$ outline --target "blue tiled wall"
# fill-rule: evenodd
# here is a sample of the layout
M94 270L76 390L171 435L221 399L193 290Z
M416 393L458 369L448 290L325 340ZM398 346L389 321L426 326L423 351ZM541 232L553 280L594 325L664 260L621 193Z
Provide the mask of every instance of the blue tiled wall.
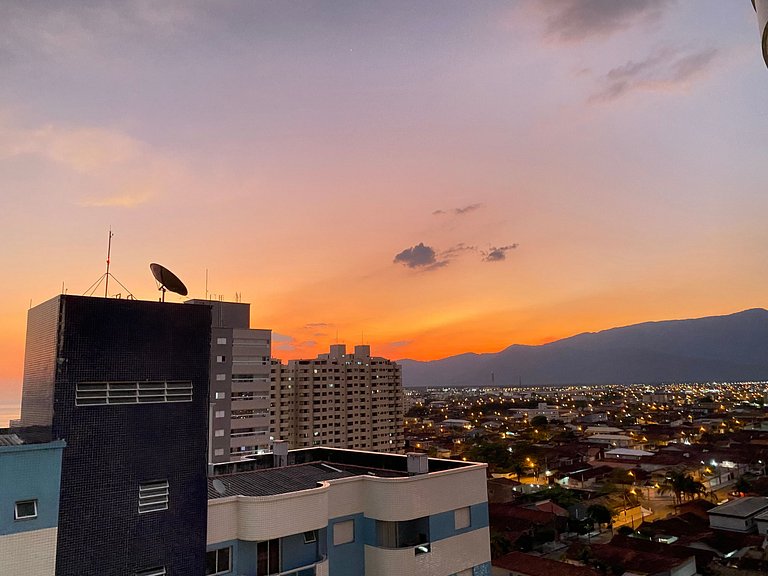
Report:
M364 547L366 532L366 520L362 514L333 518L329 523L327 531L327 544L329 564L329 573L335 576L359 576L364 574L365 564ZM336 523L354 519L354 542L337 546L333 546L333 527Z
M454 510L442 513L436 514L430 517L430 540L434 542L440 540L451 537L484 527L489 526L488 508L487 503L476 504L470 507L470 526L459 530L455 530Z
M281 539L282 571L286 571L315 563L319 560L318 550L320 534L317 535L317 540L312 543L305 543L304 534L300 533L282 538Z
M0 447L0 535L12 534L27 531L55 527L58 522L62 451L65 445L65 441L56 441L51 443ZM37 510L39 515L35 519L21 520L14 520L15 501L38 500Z

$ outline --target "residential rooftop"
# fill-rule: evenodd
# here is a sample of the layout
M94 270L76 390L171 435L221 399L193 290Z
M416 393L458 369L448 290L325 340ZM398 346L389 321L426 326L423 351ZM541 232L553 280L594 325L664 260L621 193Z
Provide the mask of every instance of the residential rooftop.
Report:
M733 500L713 508L707 512L710 514L742 518L746 518L754 515L768 509L768 497L741 497Z
M530 576L597 576L599 573L591 568L584 566L579 566L567 563L535 556L521 552L512 552L493 561L494 566Z
M344 478L363 476L386 478L407 477L414 474L408 472L408 457L404 455L322 447L288 451L284 465L278 465L276 456L270 453L251 456L241 461L211 465L209 469L208 488L208 499L215 499L237 495L248 496L268 496L312 489L317 487L322 482ZM428 473L479 466L475 463L428 458L424 455Z
M7 446L16 446L34 444L41 444L50 442L53 440L50 426L31 426L28 427L0 428L0 447Z

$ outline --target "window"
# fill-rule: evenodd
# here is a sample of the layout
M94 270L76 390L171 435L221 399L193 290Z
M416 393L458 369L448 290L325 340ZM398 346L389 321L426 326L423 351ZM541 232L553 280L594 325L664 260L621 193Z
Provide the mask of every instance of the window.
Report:
M311 530L313 531L304 532L303 537L304 535L304 543L306 544L315 543L317 540L317 531L315 530Z
M424 544L429 542L429 517L423 517L412 520L394 522L390 521L376 521L376 546L384 548L405 548Z
M217 363L222 363L226 362L226 356L222 355L217 355L216 358Z
M216 437L223 437L224 435L224 430L222 429L217 429L219 430L215 430L214 435Z
M219 381L225 381L226 379L226 374L216 374L216 380Z
M232 547L227 547L210 551L206 553L206 576L223 574L231 571L231 553Z
M169 483L165 480L162 481L148 482L139 485L139 505L138 509L139 513L145 513L164 510L168 510L169 494Z
M15 509L14 516L15 520L23 520L37 518L37 499L33 500L17 501L15 504Z
M454 512L454 521L456 530L464 529L469 527L471 523L471 515L469 506L464 508L456 509Z
M214 450L214 455L217 456L223 456L224 454L224 449L220 448L218 448Z
M257 574L276 574L280 572L280 542L278 538L273 540L258 542L257 547Z
M224 392L216 392L215 395L215 399L219 400L221 399L225 399L226 397L226 393Z
M335 523L333 527L333 545L339 545L354 542L354 520L343 521Z
M227 338L225 337L218 337L217 340L217 344L220 345L226 345L227 343Z
M221 418L225 417L225 411L215 411L215 417L217 418Z
M165 567L157 567L152 569L144 570L135 573L135 576L165 576L167 573Z

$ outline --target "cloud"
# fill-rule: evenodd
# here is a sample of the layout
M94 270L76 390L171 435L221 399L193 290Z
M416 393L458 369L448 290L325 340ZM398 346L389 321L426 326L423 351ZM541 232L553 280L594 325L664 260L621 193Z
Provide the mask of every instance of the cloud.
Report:
M475 203L462 207L453 208L448 210L439 209L432 212L433 215L441 215L452 214L457 216L461 216L479 209L484 205L481 203Z
M147 144L119 131L96 127L50 124L34 127L24 127L12 124L5 115L0 114L0 161L27 161L35 163L42 168L50 167L57 172L55 176L78 181L79 195L72 201L80 206L93 207L117 207L128 208L143 204L171 188L183 172L181 164Z
M436 253L433 248L422 243L420 243L412 247L406 249L396 255L393 262L402 264L412 269L421 268L426 270L439 268L448 264L446 260L438 261L436 257Z
M285 341L280 341L273 345L273 352L304 352L308 354L310 350L317 346L317 342L313 340L298 341L294 338L288 336L289 340ZM274 334L273 336L273 343L274 341Z
M273 331L272 335L272 339L273 343L276 342L292 342L295 340L292 336L284 335Z
M488 262L495 262L502 261L506 259L506 252L517 248L519 244L515 243L514 244L498 247L490 247L488 251L482 251L483 261Z
M464 243L459 243L445 250L440 253L440 257L443 259L449 259L457 257L466 252L471 251L476 251L478 247L474 246L468 245Z
M154 2L150 0L139 0L132 2L70 3L64 11L51 2L11 2L3 4L3 16L0 20L0 35L5 41L0 44L0 61L18 62L48 60L59 63L80 63L84 60L98 58L119 46L120 41L130 41L148 44L173 34L192 25L196 9L191 2Z
M637 24L657 21L666 9L673 4L673 0L562 0L541 2L540 0L529 0L528 5L544 12L545 22L545 34L562 42L576 42L595 37L605 37Z
M667 49L657 50L642 61L630 61L621 66L614 68L601 78L602 87L590 97L591 102L606 102L615 100L635 91L661 91L684 90L694 81L706 73L719 56L719 51L714 48L707 48L695 51L686 51Z
M304 325L304 328L323 328L333 326L333 324L322 322L317 322L313 323L308 323Z
M415 341L413 340L402 340L400 341L390 342L388 345L392 347L398 348L407 346L413 343Z

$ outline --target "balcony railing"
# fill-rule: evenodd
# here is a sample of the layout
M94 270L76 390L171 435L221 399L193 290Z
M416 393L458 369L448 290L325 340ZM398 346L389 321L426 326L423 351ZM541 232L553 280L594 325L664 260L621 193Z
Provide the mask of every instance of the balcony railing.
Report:
M282 572L281 572L276 576L321 576L327 573L327 559L323 558L317 562L297 568ZM322 569L326 567L326 571Z

